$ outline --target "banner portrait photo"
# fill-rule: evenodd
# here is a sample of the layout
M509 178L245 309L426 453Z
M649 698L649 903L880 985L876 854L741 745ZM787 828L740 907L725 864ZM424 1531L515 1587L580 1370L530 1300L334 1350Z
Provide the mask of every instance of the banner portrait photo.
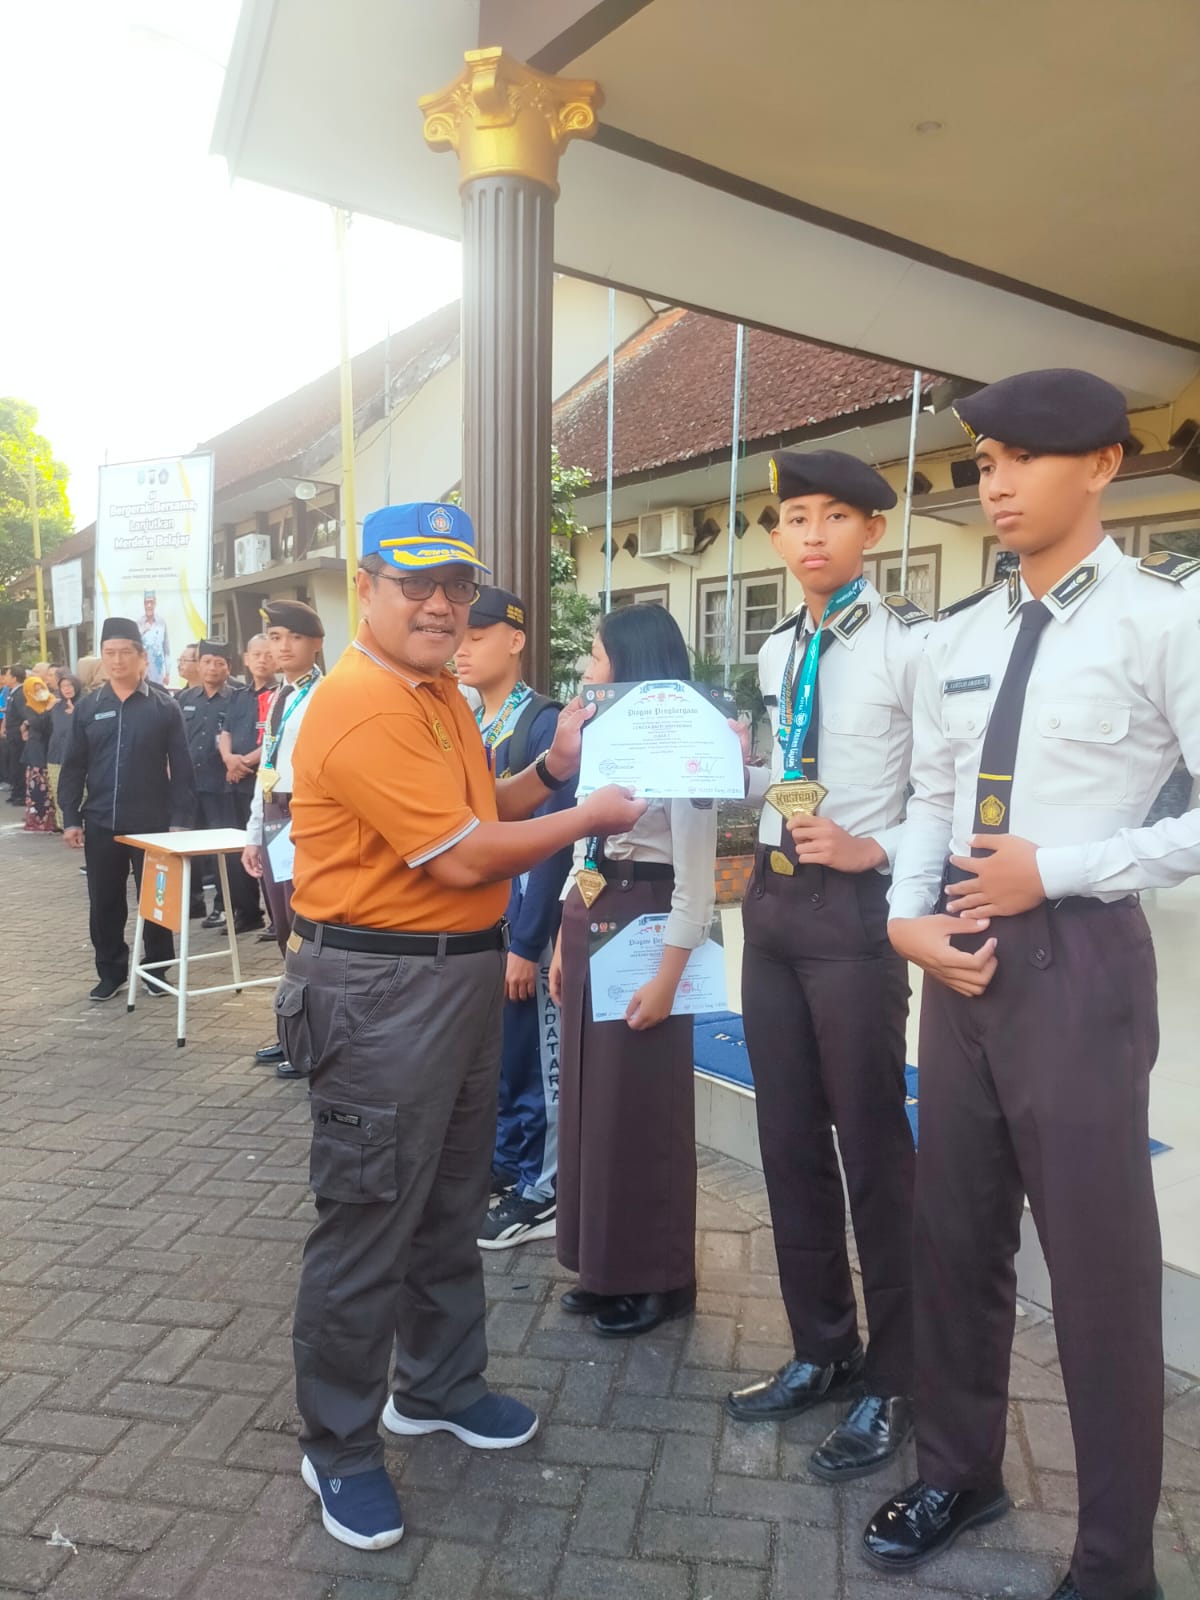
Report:
M152 682L169 686L177 679L176 660L183 646L204 637L207 632L212 536L213 458L210 452L101 467L96 530L96 576L95 621L97 638L104 618L123 615L137 621L148 657L147 674Z

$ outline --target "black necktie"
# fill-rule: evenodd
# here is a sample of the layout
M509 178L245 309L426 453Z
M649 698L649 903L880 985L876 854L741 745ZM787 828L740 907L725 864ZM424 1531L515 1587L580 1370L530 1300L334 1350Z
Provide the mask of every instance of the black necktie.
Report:
M271 737L278 737L286 699L293 691L294 686L286 682L280 689L275 698L271 711L269 721Z
M983 745L977 787L974 832L978 834L1004 834L1009 832L1013 776L1026 691L1041 633L1050 618L1050 611L1036 599L1021 606L1019 630L991 715ZM977 856L988 854L986 847L973 847L970 854Z

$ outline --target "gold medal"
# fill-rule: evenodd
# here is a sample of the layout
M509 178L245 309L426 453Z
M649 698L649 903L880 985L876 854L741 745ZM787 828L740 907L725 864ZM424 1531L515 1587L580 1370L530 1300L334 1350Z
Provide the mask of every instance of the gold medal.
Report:
M265 799L270 800L278 780L278 773L274 767L261 767L259 773L260 785Z
M606 878L597 870L587 866L578 870L575 874L574 880L585 906L590 909L606 886Z
M815 815L828 792L827 788L816 780L800 779L772 783L765 792L765 800L786 819L800 814Z

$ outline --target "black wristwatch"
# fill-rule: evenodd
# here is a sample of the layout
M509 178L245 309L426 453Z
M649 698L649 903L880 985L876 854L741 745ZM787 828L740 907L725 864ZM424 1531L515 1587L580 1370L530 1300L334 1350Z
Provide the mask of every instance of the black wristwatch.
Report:
M547 752L543 752L536 760L534 764L534 770L538 779L547 790L554 792L561 790L570 782L570 778L556 779L549 771L547 765Z

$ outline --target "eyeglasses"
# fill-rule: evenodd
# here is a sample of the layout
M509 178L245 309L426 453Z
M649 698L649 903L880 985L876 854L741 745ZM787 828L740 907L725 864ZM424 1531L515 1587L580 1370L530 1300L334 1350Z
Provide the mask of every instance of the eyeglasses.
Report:
M428 600L438 588L442 589L446 599L451 605L473 605L480 597L480 588L474 580L458 578L439 580L425 574L410 574L400 575L384 569L379 575L398 585L406 599L417 602Z

